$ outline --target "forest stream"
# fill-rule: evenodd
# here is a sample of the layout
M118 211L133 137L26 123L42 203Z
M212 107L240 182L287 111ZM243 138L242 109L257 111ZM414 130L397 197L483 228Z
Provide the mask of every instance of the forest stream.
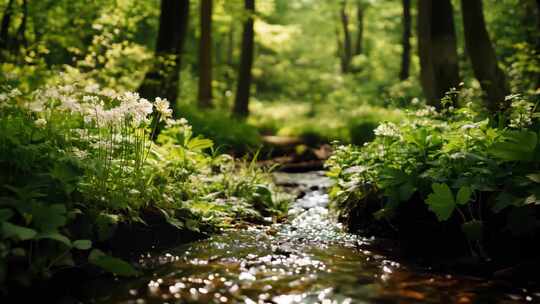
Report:
M92 296L91 303L307 303L519 303L540 301L540 290L531 290L502 281L494 281L472 277L430 272L429 268L421 267L401 260L391 247L386 246L383 250L374 249L378 240L364 238L344 232L342 228L329 214L327 189L331 182L320 172L303 173L274 173L276 182L298 194L298 198L290 208L288 222L262 226L252 226L245 229L231 230L204 240L180 246L157 255L148 254L140 258L139 263L146 273L137 279L118 279L96 282L86 289L101 292Z

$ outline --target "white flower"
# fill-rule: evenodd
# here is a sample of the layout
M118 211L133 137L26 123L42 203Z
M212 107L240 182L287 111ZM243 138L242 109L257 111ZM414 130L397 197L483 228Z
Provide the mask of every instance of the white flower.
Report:
M154 102L154 106L155 106L157 112L161 114L161 119L164 120L172 116L172 110L169 108L170 104L166 99L163 99L159 97L156 97Z
M418 117L435 116L437 115L437 111L436 111L435 107L431 106L427 106L423 109L421 109L415 112L415 115Z
M394 123L389 122L387 123L383 123L378 126L374 131L375 136L391 137L395 137L400 138L401 136L400 132L398 128Z
M45 119L41 118L40 118L36 120L35 119L34 124L39 128L43 128L47 125L47 121Z
M462 128L459 128L463 131L468 131L466 130L474 129L479 127L478 125L473 123L474 124L466 124L460 127Z
M18 96L22 95L21 91L19 89L15 88L16 89L11 90L9 94L9 97L13 98Z
M96 94L98 93L100 88L98 84L89 84L84 88L84 92L92 94Z

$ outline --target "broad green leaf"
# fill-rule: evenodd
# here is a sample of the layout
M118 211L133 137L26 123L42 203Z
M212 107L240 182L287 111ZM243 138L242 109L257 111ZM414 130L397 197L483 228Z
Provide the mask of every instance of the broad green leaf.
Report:
M495 200L495 204L493 205L492 210L496 213L497 213L510 206L515 205L515 203L518 198L506 192L502 192L497 196Z
M271 205L272 203L272 193L270 189L264 185L255 185L254 190L254 197L258 199L261 202L267 205Z
M40 230L45 232L50 231L54 231L61 227L65 225L67 221L66 213L66 209L64 205L60 204L50 205L46 205L42 203L37 203L37 202L32 205L31 213L33 226Z
M39 233L36 237L36 239L48 239L57 241L69 247L72 247L72 243L69 238L57 232L45 232L43 233Z
M532 174L529 174L525 176L532 181L534 181L536 183L540 183L540 173L536 173Z
M73 247L80 250L87 250L91 248L92 246L92 242L89 240L77 240L73 242Z
M536 147L538 140L536 132L526 131L509 131L505 134L504 141L495 142L489 150L492 155L503 160L510 161L529 161L533 160Z
M91 251L89 258L89 262L99 267L108 272L121 276L136 276L140 273L130 264L124 260L107 255L100 251L96 249Z
M97 217L95 222L95 226L97 231L98 239L100 241L104 241L112 237L112 236L116 230L119 221L119 217L116 215L108 214L104 213L100 213Z
M464 205L468 203L469 202L471 198L472 192L471 188L467 186L462 186L459 190L456 197L456 204L460 205Z
M454 209L456 205L453 194L451 190L448 185L436 183L432 185L433 193L429 194L426 200L430 210L434 212L437 217L439 221L444 221L450 218Z
M475 220L471 220L473 221L466 222L462 224L462 229L466 236L468 240L473 241L477 241L482 239L482 235L483 225L482 221Z
M2 226L2 233L4 238L13 238L24 241L27 240L33 239L37 234L38 233L34 230L29 228L16 225L9 222L4 222Z
M202 138L196 137L198 138L194 138L190 139L186 146L189 150L194 151L200 151L205 149L210 148L213 146L213 141L209 139Z

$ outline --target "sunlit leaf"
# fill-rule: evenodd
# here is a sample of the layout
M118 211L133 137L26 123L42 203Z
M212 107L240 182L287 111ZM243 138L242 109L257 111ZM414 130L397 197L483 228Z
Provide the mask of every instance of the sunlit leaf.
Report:
M13 238L24 241L25 240L29 240L34 238L37 234L38 233L34 230L29 228L16 225L12 224L8 222L4 222L2 225L2 234L4 238Z
M107 255L98 249L91 250L89 257L89 262L95 265L108 272L121 276L135 276L139 275L139 271L138 271L130 264L124 260Z
M426 200L430 210L434 212L440 222L449 219L456 205L453 194L451 190L448 185L436 183L432 185L433 193L429 194Z
M529 161L533 160L538 139L536 133L531 131L508 131L504 138L504 141L500 141L493 144L490 149L489 152L496 157L508 161Z
M91 248L92 246L92 242L89 240L77 240L73 242L73 247L80 250L87 250Z
M72 243L69 238L57 232L45 232L43 233L39 233L36 237L36 239L47 239L57 241L69 247L72 247Z
M456 197L456 204L460 205L464 205L468 203L469 202L471 198L472 192L471 188L467 186L462 186L459 190Z

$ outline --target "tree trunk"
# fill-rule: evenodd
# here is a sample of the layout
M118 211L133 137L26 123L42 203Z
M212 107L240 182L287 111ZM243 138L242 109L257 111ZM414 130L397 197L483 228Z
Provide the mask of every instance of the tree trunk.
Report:
M427 100L428 104L440 107L440 100L451 88L459 86L459 75L458 60L455 31L453 17L453 8L450 0L418 0L418 50L420 59L421 71L420 76L424 94Z
M342 63L342 73L348 73L350 70L350 66L352 55L352 48L351 37L349 29L349 19L348 15L346 11L346 1L342 1L341 4L340 14L342 26L343 34L344 34L343 41Z
M227 35L227 47L226 62L228 66L232 67L233 65L234 44L234 23L231 23L230 29Z
M14 47L14 51L17 52L20 50L21 45L25 47L29 46L28 45L26 37L27 20L28 14L28 5L27 0L23 0L23 14L22 18L21 23L17 31L16 40L16 46Z
M503 110L508 107L505 98L509 93L509 89L504 72L500 69L498 65L495 51L493 47L486 28L481 0L462 0L461 4L463 19L466 49L471 61L474 73L486 95L486 105L489 111L493 113Z
M536 19L537 23L536 40L536 52L537 56L540 56L540 0L536 0ZM540 75L537 76L536 84L537 85L535 85L537 89L540 89Z
M13 12L13 4L14 0L9 0L9 1L4 12L2 19L0 31L0 51L4 50L8 47L9 43L9 28L11 23L11 19Z
M139 89L140 95L148 99L152 99L159 96L167 98L170 101L174 116L178 116L176 105L179 87L179 77L181 65L181 55L186 35L188 25L189 9L189 0L161 0L161 10L159 24L159 28L155 54L155 62L152 68L147 72L143 81Z
M410 0L402 0L403 10L402 22L403 26L402 43L402 50L401 67L399 77L401 81L403 81L409 78L410 63L411 49L410 39L411 35L411 29L412 23L410 9Z
M354 55L358 55L362 54L363 50L363 43L364 21L364 7L363 5L360 1L357 5L357 34L354 51Z
M200 19L201 33L199 49L199 73L200 71L199 79L198 104L200 108L210 108L212 105L212 40L211 36L212 28L211 30L212 16L212 0L201 0L200 13Z
M252 76L251 71L253 62L254 44L254 20L253 15L255 11L255 0L245 0L245 8L249 15L244 24L243 34L242 39L241 60L239 69L239 73L237 89L233 111L233 115L240 118L244 118L248 116L249 112L248 104L249 104L250 91Z

